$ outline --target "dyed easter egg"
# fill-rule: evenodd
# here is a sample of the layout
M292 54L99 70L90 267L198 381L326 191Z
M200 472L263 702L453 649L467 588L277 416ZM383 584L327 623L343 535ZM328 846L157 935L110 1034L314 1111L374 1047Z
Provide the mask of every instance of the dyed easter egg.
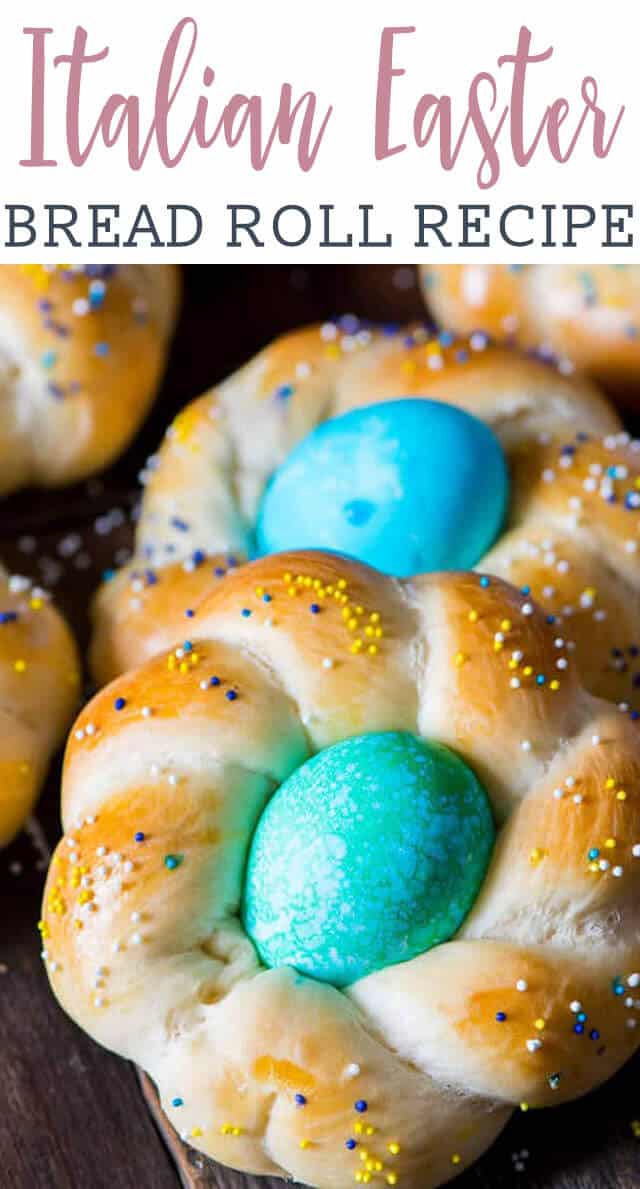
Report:
M243 911L246 928L265 966L289 965L304 974L341 987L372 972L409 959L454 936L472 906L486 871L494 842L494 826L487 796L474 774L458 756L442 746L426 743L408 733L390 732L352 737L317 754L293 773L268 802L255 830L247 866Z
M320 425L293 450L269 482L260 507L256 531L259 554L298 548L320 548L348 555L398 577L429 571L473 568L490 548L504 523L509 494L508 470L501 445L489 427L464 411L445 404L424 400L399 400L357 409Z

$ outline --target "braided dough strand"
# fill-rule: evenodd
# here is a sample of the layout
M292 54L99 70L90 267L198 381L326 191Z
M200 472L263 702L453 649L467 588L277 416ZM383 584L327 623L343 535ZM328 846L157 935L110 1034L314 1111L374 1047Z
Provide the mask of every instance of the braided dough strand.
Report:
M195 610L184 643L113 682L81 713L67 750L63 788L64 837L58 847L45 894L43 927L48 975L63 1006L94 1038L146 1067L158 1086L164 1108L182 1135L209 1155L250 1172L286 1174L321 1189L347 1189L356 1177L429 1189L457 1174L487 1148L517 1105L536 1107L583 1094L617 1069L638 1044L633 993L640 961L639 737L630 719L584 691L573 658L558 672L554 629L530 599L499 580L461 574L429 575L400 583L343 558L311 552L275 556L231 570ZM307 757L341 739L373 730L405 730L454 748L484 782L498 827L497 844L482 892L456 938L412 960L368 975L342 992L284 968L263 969L238 914L248 847L262 808L275 790Z

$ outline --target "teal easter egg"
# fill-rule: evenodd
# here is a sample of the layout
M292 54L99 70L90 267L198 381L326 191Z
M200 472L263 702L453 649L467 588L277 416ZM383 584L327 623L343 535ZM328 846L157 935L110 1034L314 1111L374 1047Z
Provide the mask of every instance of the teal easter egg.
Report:
M319 548L349 555L397 577L435 570L470 569L478 563L494 542L505 519L509 495L508 469L501 446L490 427L464 411L442 403L407 399L359 408L320 425L298 445L271 478L261 502L256 529L258 553L263 554L298 548Z
M265 966L288 966L308 976L342 987L372 972L409 959L454 936L474 902L486 872L494 841L494 826L488 797L474 774L460 758L443 746L427 743L408 733L390 732L352 737L317 754L292 774L268 802L255 830L247 863L243 908L245 926Z

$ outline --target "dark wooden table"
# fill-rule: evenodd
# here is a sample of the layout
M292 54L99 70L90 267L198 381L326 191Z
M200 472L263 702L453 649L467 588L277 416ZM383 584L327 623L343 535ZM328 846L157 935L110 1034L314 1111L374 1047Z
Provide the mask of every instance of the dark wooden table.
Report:
M142 1083L134 1067L103 1051L65 1017L50 994L39 954L38 919L47 852L58 836L58 771L53 771L39 806L36 825L0 857L0 1189L176 1189L181 1183L197 1189L270 1189L282 1183L261 1181L225 1171L184 1148L154 1109L152 1089ZM185 307L167 379L156 408L131 450L106 476L65 492L43 495L24 494L4 502L0 514L0 557L14 569L52 587L84 647L88 634L87 605L102 570L124 560L131 540L131 517L136 499L136 475L147 453L154 449L168 420L182 404L231 371L280 330L349 310L374 318L401 319L422 314L413 272L405 268L199 268L188 272ZM530 1189L632 1189L640 1184L640 1143L631 1124L640 1118L640 1061L634 1061L603 1089L579 1103L549 1111L517 1116L488 1155L455 1183L462 1189L497 1189L521 1185Z

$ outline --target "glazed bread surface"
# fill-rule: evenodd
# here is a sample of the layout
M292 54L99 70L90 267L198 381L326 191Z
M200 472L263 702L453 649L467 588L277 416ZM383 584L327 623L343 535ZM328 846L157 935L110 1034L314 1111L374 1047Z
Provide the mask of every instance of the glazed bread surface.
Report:
M421 278L427 306L441 324L463 334L483 330L498 342L510 340L558 358L564 368L576 369L600 383L626 403L637 409L640 365L640 267L633 265L465 265L421 265Z
M76 707L80 690L80 666L74 642L63 619L50 602L47 594L22 576L10 575L0 565L0 847L6 846L25 822L34 804L53 752L62 741Z
M505 530L478 566L529 589L555 620L557 634L575 653L584 682L595 694L633 707L640 628L640 569L639 558L640 454L610 405L584 380L576 381L539 362L488 344L485 335L461 341L450 335L432 337L422 328L384 334L350 320L286 334L215 389L187 406L169 429L160 450L148 465L133 561L102 587L95 601L92 667L101 684L173 643L188 629L190 616L204 595L251 553L257 509L270 476L298 442L320 422L354 408L403 396L447 402L470 412L491 426L503 445L511 473L511 505Z
M535 1109L582 1095L614 1073L636 1048L640 959L640 743L631 716L585 692L572 651L529 596L495 578L450 572L397 581L346 559L312 552L276 555L228 571L190 618L179 645L114 681L81 713L67 747L62 798L64 833L51 867L43 909L44 956L52 986L65 1010L98 1041L148 1069L171 1121L188 1143L228 1165L254 1173L283 1175L322 1189L345 1189L357 1182L431 1189L459 1173L488 1147L515 1109ZM286 967L264 969L243 927L240 908L249 843L262 810L279 785L311 755L340 740L373 731L406 731L452 748L475 771L488 793L499 832L482 892L455 938L411 960L379 970L340 991ZM609 416L594 400L594 419Z
M31 484L48 488L71 483L98 471L120 455L140 425L155 394L164 369L169 342L177 311L179 283L178 269L170 265L75 266L5 265L0 267L0 394L3 412L0 428L0 495Z

